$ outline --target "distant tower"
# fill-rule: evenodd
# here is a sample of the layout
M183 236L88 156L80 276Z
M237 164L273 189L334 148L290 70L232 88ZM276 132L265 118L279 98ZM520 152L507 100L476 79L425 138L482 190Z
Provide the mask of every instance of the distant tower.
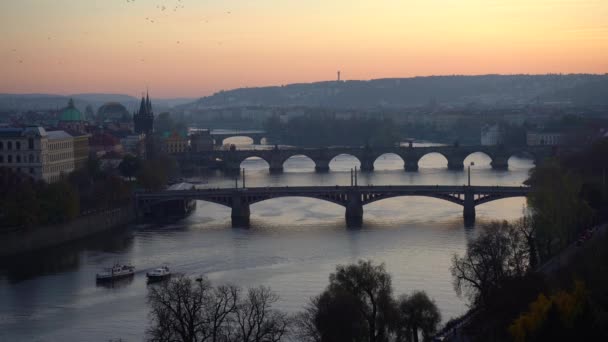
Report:
M145 134L147 135L153 131L154 114L153 113L152 106L148 92L145 99L142 94L142 96L139 111L135 112L133 116L134 125L134 129L137 134Z
M341 80L341 73L338 69L337 74L337 81L340 82Z

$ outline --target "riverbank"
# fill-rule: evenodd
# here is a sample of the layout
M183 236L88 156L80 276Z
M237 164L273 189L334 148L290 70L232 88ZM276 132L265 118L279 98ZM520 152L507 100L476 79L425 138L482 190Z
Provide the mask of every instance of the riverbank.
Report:
M119 208L102 211L79 217L69 222L61 224L38 227L12 232L5 233L0 236L0 257L28 253L38 250L55 246L85 238L89 236L122 226L134 221L136 217L134 208L130 205Z

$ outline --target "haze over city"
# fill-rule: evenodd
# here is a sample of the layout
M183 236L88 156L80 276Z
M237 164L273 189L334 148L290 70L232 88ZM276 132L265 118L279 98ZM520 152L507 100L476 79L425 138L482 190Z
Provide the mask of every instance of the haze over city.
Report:
M333 80L338 69L345 80L459 74L472 75L481 74L605 73L608 69L608 2L599 0L556 1L542 0L489 1L483 0L450 1L444 0L370 1L281 1L277 0L245 1L144 0L72 1L21 0L0 2L0 72L0 93L44 93L63 94L93 92L107 92L139 95L146 85L159 97L195 97L209 95L222 89Z

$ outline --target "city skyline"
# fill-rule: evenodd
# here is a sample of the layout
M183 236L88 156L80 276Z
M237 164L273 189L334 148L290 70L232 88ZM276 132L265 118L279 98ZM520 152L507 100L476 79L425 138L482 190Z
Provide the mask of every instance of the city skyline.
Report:
M608 72L608 3L594 0L580 1L491 1L362 1L355 4L346 1L293 3L266 0L253 3L240 0L199 2L188 0L149 1L133 0L94 2L61 0L56 1L26 0L0 3L2 36L0 40L0 93L45 93L64 94L94 92L122 93L137 96L146 84L158 97L199 97L226 89L329 80L336 80L336 71L341 70L343 80L461 74L466 75L486 74L603 73Z

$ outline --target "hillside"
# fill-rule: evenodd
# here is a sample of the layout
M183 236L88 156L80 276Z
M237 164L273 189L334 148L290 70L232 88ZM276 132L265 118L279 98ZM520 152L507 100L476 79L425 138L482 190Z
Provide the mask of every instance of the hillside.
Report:
M444 105L465 105L474 103L483 105L526 104L541 100L566 102L570 101L608 104L608 98L605 91L608 83L608 75L571 74L567 75L550 74L548 75L494 75L472 76L440 76L405 78L380 79L365 81L318 82L314 83L252 88L243 88L219 92L211 96L205 97L183 108L186 109L238 106L313 106L355 108L384 107L405 107L422 106L431 103L438 103ZM590 94L585 89L601 83L605 87Z

